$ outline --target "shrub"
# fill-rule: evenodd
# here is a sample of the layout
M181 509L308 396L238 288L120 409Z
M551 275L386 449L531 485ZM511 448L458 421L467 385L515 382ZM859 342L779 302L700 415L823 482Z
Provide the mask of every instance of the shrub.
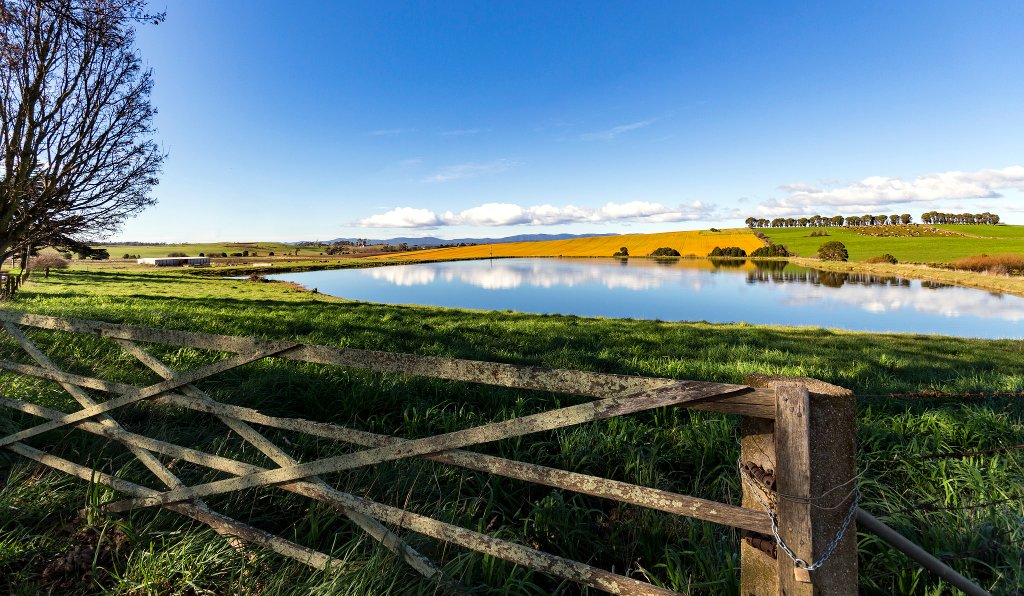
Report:
M815 231L810 232L809 237L825 237L830 235L825 231L823 230L815 230Z
M272 257L275 256L275 252L274 251L270 251L268 255ZM321 255L323 254L322 252Z
M773 244L771 245L758 248L751 252L749 256L757 258L786 257L790 256L790 253L784 245Z
M1024 275L1024 255L1015 254L983 255L964 257L952 262L949 266L954 269L997 274Z
M897 264L898 260L891 254L886 253L879 256L872 257L865 260L865 263L875 264L878 263Z
M832 241L822 244L818 249L817 254L820 259L828 261L847 261L849 257L847 249L843 243L838 241Z
M60 255L51 253L45 253L34 258L29 261L28 266L29 270L44 270L44 276L48 278L50 269L66 269L68 266L68 261Z
M615 257L628 257L629 253L627 247L620 247L619 251L613 254L612 256Z
M175 251L176 252L171 252L166 255L169 257L185 257L189 256L187 254L183 252Z
M670 247L660 247L649 254L648 256L655 257L677 257L681 256L679 251Z
M722 248L717 246L707 255L710 257L746 257L747 255L746 251L739 247L730 247Z
M137 259L141 257L137 254L126 253L121 257L124 259Z
M234 252L236 253L231 253L230 257L240 257L244 256L243 253L239 252Z

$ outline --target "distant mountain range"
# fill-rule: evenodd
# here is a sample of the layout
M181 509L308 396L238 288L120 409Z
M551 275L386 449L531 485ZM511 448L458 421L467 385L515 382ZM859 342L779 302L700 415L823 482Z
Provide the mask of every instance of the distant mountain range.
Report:
M491 244L559 240L619 235L606 233L602 234L524 234L498 238L467 238L445 239L434 237L398 237L383 239L367 239L367 244L373 245L406 243L410 245L433 246L452 244ZM320 241L327 244L342 241L355 242L358 238L351 237ZM287 244L304 244L309 242L293 242Z

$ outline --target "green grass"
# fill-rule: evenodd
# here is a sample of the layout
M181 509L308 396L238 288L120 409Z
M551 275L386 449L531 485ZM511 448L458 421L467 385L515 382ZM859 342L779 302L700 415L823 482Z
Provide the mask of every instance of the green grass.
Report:
M107 249L112 258L120 258L125 254L139 255L141 257L165 257L171 252L182 252L190 256L199 256L200 251L207 255L212 252L219 253L224 252L230 254L248 251L251 255L254 251L265 257L271 250L277 255L289 254L294 252L297 247L283 243L267 242L234 243L223 242L219 243L197 243L154 245L99 245L95 248Z
M949 262L961 257L981 254L1024 253L1024 226L945 225L937 227L982 237L877 237L858 234L843 228L772 228L760 230L775 243L782 244L802 257L815 257L818 247L828 241L838 240L847 247L851 261L860 261L886 253L891 254L902 262L930 263ZM809 237L812 231L825 231L830 235L823 237Z
M729 382L754 372L812 376L868 394L921 391L1019 391L1024 389L1024 345L1017 341L991 341L915 335L850 333L821 329L603 319L377 305L332 299L283 286L197 277L182 272L67 270L32 284L8 307L35 313L343 346L607 372ZM431 593L435 590L333 512L299 497L264 488L211 499L212 507L345 560L345 571L327 575L258 550L252 560L233 550L206 528L172 513L143 510L124 517L77 517L82 506L115 499L115 493L26 464L11 453L0 452L0 539L0 592L221 593ZM996 593L1012 593L1024 586L1024 502L965 511L900 511L922 500L955 507L1003 498L1024 488L1024 452L920 462L914 456L943 450L978 449L1024 443L1024 403L1019 399L904 399L860 398L858 444L865 508ZM341 489L606 568L643 577L670 588L710 594L737 592L738 533L727 528L427 462L411 460L328 477ZM250 406L275 415L309 418L407 437L421 437L575 403L579 398L268 360L216 377L201 385L218 400ZM734 417L682 410L660 410L484 446L480 451L733 503L738 501L738 428ZM497 560L405 532L407 539L477 593L575 593L578 588ZM129 429L254 463L264 463L207 417L162 407L136 406L116 416ZM35 331L32 335L61 365L86 374L88 361L102 377L135 384L154 381L108 343L96 338ZM869 535L860 534L861 592L940 594L942 584ZM117 475L155 486L124 449L80 432L61 431L33 438L30 443ZM71 411L72 401L54 384L1 375L5 395ZM76 573L42 577L49 561L103 534L111 552ZM348 451L346 447L284 433L268 433L300 459ZM198 350L150 347L174 368L187 369L211 360ZM31 424L27 416L0 415L0 434ZM214 476L183 464L175 469L190 483ZM0 356L25 361L10 340L0 340Z
M962 233L991 238L1013 239L1024 240L1024 226L1020 225L996 225L994 226L980 225L944 224L932 226L934 227Z

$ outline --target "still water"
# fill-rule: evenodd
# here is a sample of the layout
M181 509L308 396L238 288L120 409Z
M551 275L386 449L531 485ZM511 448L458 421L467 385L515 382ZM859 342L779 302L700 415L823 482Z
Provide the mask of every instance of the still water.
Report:
M815 326L853 330L929 333L969 337L1021 339L1024 335L1024 298L915 280L857 274L831 273L778 262L728 261L714 262L702 259L494 259L279 274L269 278L295 282L318 292L355 300L395 304L414 304L464 308L674 321L745 322L756 324Z

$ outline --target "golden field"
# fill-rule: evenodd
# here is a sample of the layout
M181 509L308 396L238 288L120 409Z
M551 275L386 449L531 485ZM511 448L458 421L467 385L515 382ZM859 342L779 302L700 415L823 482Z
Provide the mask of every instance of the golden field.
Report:
M635 234L561 240L478 245L473 246L431 249L384 255L372 258L391 260L422 260L503 257L610 257L622 247L627 247L630 256L645 256L660 247L670 247L679 251L682 256L690 255L704 257L716 247L738 246L749 252L765 244L748 230L726 230L721 232L699 231L688 231L647 234Z

